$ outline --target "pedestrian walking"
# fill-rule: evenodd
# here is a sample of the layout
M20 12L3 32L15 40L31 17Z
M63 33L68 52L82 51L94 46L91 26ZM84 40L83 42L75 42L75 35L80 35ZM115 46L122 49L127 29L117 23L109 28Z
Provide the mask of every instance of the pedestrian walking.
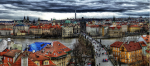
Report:
M100 66L100 62L99 65Z

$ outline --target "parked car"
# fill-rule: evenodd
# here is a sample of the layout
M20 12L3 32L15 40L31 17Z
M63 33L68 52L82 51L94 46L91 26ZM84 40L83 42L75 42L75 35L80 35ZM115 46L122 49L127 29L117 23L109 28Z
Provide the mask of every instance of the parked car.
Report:
M108 62L108 59L103 59L103 62Z

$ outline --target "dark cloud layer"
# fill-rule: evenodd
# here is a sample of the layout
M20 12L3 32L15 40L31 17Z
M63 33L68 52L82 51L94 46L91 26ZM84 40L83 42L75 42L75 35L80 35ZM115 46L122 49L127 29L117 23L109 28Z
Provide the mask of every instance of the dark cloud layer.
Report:
M17 7L21 7L18 9L17 10L21 9L19 10L24 10L22 9L26 10L27 9L33 11L49 12L74 12L75 9L79 11L76 12L105 12L103 11L110 12L123 12L129 10L134 10L145 9L149 8L146 6L149 6L149 3L135 2L112 2L114 3L107 1L93 1L87 2L87 4L77 5L71 5L76 3L76 1L67 1L67 2L65 1L61 3L60 3L56 1L57 2L52 2L44 1L38 2L22 1L0 1L0 4L10 4ZM128 4L126 5L130 4L135 5L137 6L120 6L123 4ZM101 6L92 6L95 4L91 5L87 5L89 3L98 3L96 4ZM16 10L16 8L9 7L5 6L5 8L12 9ZM104 7L106 6L101 4L111 5L106 7ZM117 7L119 8L114 8ZM114 6L116 7L113 7Z
M73 0L51 0L47 1L49 0L34 1L30 0L32 1L23 0L25 1L17 0L13 1L7 0L0 0L0 5L4 5L2 6L6 9L10 9L15 11L18 10L25 10L41 12L49 12L66 13L74 13L74 12L76 8L77 13L94 12L117 12L122 13L126 15L137 15L137 16L141 15L145 16L149 16L149 14L140 14L138 13L136 14L133 12L137 10L150 9L149 4L149 2L143 2L142 0L140 1L131 2L129 1L125 2L120 0L121 1L112 1L106 0L96 1L90 0L92 1L80 0L79 1ZM9 11L0 10L0 14L5 13L9 13ZM130 13L124 13L124 12L132 10L134 11L129 14ZM11 6L7 6L6 4L13 5ZM16 7L11 7L14 6ZM135 14L132 14L133 13Z

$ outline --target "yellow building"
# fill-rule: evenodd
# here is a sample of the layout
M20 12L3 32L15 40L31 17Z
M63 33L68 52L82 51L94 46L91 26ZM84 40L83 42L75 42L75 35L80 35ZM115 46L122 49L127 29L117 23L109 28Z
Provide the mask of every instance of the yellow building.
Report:
M135 65L139 66L143 64L143 63L142 59L143 61L142 57L142 48L139 43L140 42L135 42L131 41L127 43L126 41L126 43L120 42L116 41L118 42L116 42L111 45L110 45L113 50L111 51L113 51L113 55L115 58L117 60L122 63L125 63L131 65Z
M128 29L129 29L129 32L133 32L138 31L142 28L141 27L136 25L130 25Z
M110 45L110 47L111 47L113 52L113 56L114 56L116 60L118 60L120 51L120 47L123 43L124 42L117 41Z

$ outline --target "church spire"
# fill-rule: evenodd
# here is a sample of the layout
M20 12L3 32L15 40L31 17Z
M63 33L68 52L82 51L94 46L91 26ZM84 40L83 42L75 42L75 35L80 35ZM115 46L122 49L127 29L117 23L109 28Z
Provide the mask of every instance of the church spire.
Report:
M29 20L29 17L27 15L27 20Z
M131 20L130 15L128 19L130 20L130 18Z
M25 21L25 17L24 15L24 19Z

